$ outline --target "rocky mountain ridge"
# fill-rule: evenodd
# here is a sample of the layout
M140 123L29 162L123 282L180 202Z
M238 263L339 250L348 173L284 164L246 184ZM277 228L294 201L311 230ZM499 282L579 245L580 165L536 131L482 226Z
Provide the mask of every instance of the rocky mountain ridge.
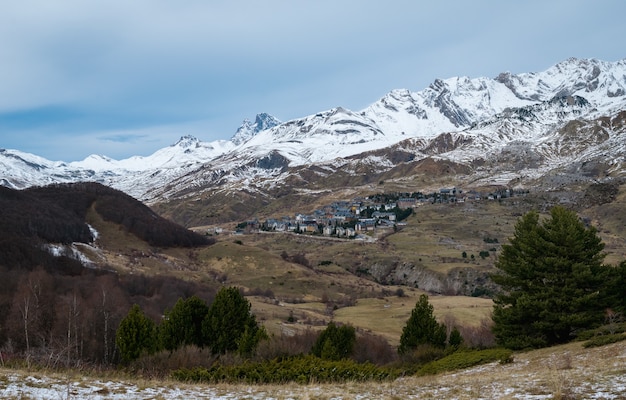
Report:
M444 184L449 177L440 170L425 169L425 165L445 165L453 170L454 179L466 185L536 185L542 181L547 189L578 180L598 180L622 177L625 171L626 143L626 59L615 62L571 58L538 73L500 74L495 79L462 77L438 79L423 91L394 90L362 111L356 112L339 107L282 123L267 114L259 114L253 123L247 119L231 140L207 143L188 136L148 157L138 157L117 161L101 156L91 156L83 161L73 163L53 162L14 150L0 150L0 181L3 185L18 188L57 182L96 181L115 187L149 203L203 199L208 202L216 194L245 192L250 196L267 199L300 190L340 187L427 174L432 182Z

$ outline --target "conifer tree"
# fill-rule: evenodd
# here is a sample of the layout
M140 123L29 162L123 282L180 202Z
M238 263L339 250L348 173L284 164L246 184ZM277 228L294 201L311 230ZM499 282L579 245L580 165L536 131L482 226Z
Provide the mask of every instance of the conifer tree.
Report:
M313 346L311 353L316 356L324 359L333 360L339 360L350 357L353 352L356 339L356 333L354 327L346 325L338 327L334 322L330 322L325 330L321 332Z
M450 333L449 335L448 342L449 346L454 349L457 349L463 344L464 340L460 332L457 327L454 327Z
M236 351L246 356L252 353L260 340L266 336L264 329L258 325L255 317L250 311L251 305L236 287L221 288L210 307L202 325L202 330L205 342L211 349L214 354L223 354L230 351Z
M167 311L163 322L160 327L159 331L161 340L161 345L166 349L171 351L185 345L194 345L200 347L205 345L202 329L202 323L207 315L209 309L206 303L196 295L184 299L179 299L171 310Z
M544 346L567 342L573 338L578 330L592 327L602 322L603 312L607 305L603 285L608 273L608 267L602 265L604 245L593 227L586 227L571 210L558 206L551 210L550 217L540 222L538 213L533 211L526 214L516 223L514 237L504 246L496 264L499 273L493 275L493 279L504 291L494 299L493 330L498 344L515 349Z
M607 295L609 299L610 306L614 312L619 312L623 316L626 312L626 261L622 261L621 263L610 271L610 278L607 287Z
M121 360L126 363L134 360L140 357L143 353L150 354L154 352L156 348L155 325L153 321L145 315L139 306L136 304L131 307L127 316L122 319L116 333L116 344L119 350Z
M412 311L409 319L403 329L398 350L399 354L406 354L415 349L420 345L430 345L437 348L444 348L447 338L445 325L438 323L433 315L434 307L429 303L427 295L422 294L417 302L415 307Z

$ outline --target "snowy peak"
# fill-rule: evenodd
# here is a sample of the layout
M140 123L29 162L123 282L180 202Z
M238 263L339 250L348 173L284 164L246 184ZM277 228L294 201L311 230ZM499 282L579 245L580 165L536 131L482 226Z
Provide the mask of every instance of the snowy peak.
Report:
M254 123L248 119L244 119L243 123L237 130L231 140L236 146L246 142L260 132L274 127L282 123L281 121L274 117L266 113L261 113L256 116Z
M399 163L433 157L467 165L491 165L495 169L485 171L486 177L504 166L492 160L516 159L509 176L533 164L544 169L540 172L528 172L529 176L547 171L594 154L615 160L613 170L620 170L621 159L626 159L626 136L614 134L614 126L594 128L604 132L598 137L607 138L601 145L582 137L593 128L583 129L568 143L559 132L572 133L573 122L593 127L626 111L626 60L611 62L570 58L541 72L514 74L506 72L494 78L455 77L435 80L431 85L418 92L402 89L393 90L366 108L357 112L339 107L282 123L269 114L260 113L253 120L245 120L230 141L203 142L192 136L182 136L176 143L145 157L138 156L118 161L102 156L91 156L81 162L67 163L54 162L10 150L0 150L0 184L15 187L84 180L103 182L141 199L155 201L203 190L213 186L252 187L266 178L272 187L284 184L291 168L333 168L368 159L366 153L380 158L370 160L372 171L395 167ZM401 143L412 143L409 147L396 151L394 157L385 158L386 151ZM509 156L519 149L527 149L518 156ZM522 154L535 154L530 161Z
M178 147L186 149L187 148L193 147L197 147L200 141L198 139L193 136L189 135L185 135L180 138L172 147Z
M584 59L570 58L551 67L541 73L523 73L516 75L507 72L500 75L494 79L503 84L521 99L536 101L544 101L552 98L578 95L585 98L598 108L611 108L615 103L615 98L626 96L626 59L615 62L609 62L592 59Z
M281 121L274 117L266 113L261 113L256 116L254 125L253 126L257 133L264 130L269 129L280 124Z

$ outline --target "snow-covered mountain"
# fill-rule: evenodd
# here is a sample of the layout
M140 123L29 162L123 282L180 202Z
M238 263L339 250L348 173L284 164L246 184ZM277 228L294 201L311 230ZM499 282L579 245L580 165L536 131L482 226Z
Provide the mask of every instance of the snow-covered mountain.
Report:
M239 145L247 141L260 132L271 128L280 124L282 122L274 117L266 113L261 113L256 116L254 123L247 119L244 120L242 125L237 130L231 141L234 145Z
M253 122L246 119L231 140L206 143L185 135L179 142L147 157L134 157L118 161L102 156L91 156L80 162L71 163L53 162L14 150L0 150L0 183L18 188L33 185L81 180L95 180L125 191L140 199L153 202L210 191L246 190L264 192L282 185L308 181L335 173L391 174L399 165L427 159L456 163L475 176L467 181L504 184L524 178L533 179L559 171L574 171L582 165L602 163L606 175L619 175L625 172L623 164L626 153L624 122L626 110L626 59L615 62L570 58L542 72L515 74L505 72L492 79L460 77L436 80L428 87L416 93L405 89L392 91L363 110L356 112L339 107L282 123L268 114L259 114Z
M191 136L183 136L175 144L159 150L147 157L136 156L122 160L115 160L102 155L92 155L81 161L69 163L50 161L43 158L16 150L0 149L0 184L17 189L54 183L64 183L80 181L95 181L105 183L140 198L155 185L163 184L168 180L176 178L231 150L236 146L230 141L217 141L209 143L202 142Z

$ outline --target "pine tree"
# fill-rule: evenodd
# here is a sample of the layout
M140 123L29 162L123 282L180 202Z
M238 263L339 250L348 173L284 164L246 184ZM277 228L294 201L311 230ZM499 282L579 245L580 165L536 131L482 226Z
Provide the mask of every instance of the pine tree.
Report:
M406 354L415 349L420 345L430 345L437 348L444 348L447 338L445 325L438 323L433 315L434 307L429 303L427 295L422 294L417 302L415 307L412 311L409 319L403 329L398 350L399 354Z
M609 273L610 277L607 284L606 293L609 299L610 306L615 312L619 312L623 315L626 314L626 261L622 261L619 265L611 269Z
M460 332L457 327L454 327L450 333L448 339L448 343L450 347L456 350L457 349L463 344L464 340Z
M605 256L602 252L604 245L593 227L586 228L573 212L557 205L551 210L550 217L540 223L538 213L533 211L524 215L516 224L514 236L508 245L504 245L496 266L500 271L491 278L504 290L495 299L493 316L494 330L498 344L512 348L540 347L570 341L578 330L592 327L602 321L603 311L606 306L606 298L600 294L609 269L601 264Z
M145 315L139 306L135 303L131 308L127 316L122 319L116 333L116 344L119 350L121 360L126 363L134 360L138 358L144 353L150 354L154 352L156 348L155 325L153 321Z
M165 313L165 317L159 331L161 340L161 345L166 349L171 351L185 345L194 345L200 347L205 345L202 329L202 323L207 315L209 309L206 303L197 296L194 295L186 299L179 299L176 303L173 308Z
M223 354L230 351L236 351L245 356L250 355L256 347L259 341L266 336L264 329L258 325L255 317L250 311L251 305L236 287L220 288L202 324L202 330L205 342L211 349L214 354Z
M330 322L325 330L321 332L313 346L311 352L314 355L321 358L331 360L339 360L350 357L353 352L356 339L356 333L354 327L346 325L338 327L334 322Z

